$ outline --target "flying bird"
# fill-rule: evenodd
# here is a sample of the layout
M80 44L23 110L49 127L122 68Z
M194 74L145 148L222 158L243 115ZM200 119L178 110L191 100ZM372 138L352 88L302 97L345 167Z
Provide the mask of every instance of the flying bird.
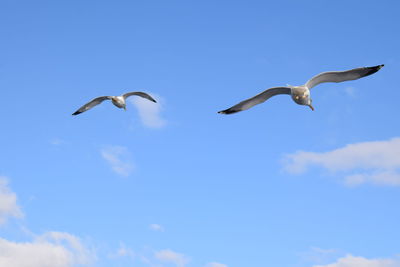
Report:
M333 71L321 73L313 77L304 85L296 86L276 87L270 88L253 97L243 101L225 110L219 111L220 114L230 114L246 110L256 105L264 102L273 96L280 94L285 94L290 95L295 103L302 105L309 106L313 111L312 100L310 97L310 89L321 83L332 82L336 82L336 83L345 81L354 80L373 74L380 70L384 65L381 65L370 67L362 67L344 71Z
M126 110L126 100L129 96L136 95L147 99L151 101L156 103L156 99L155 101L151 96L146 93L142 92L130 92L124 94L120 96L103 96L95 98L81 107L75 112L71 115L77 115L86 111L101 103L105 100L111 100L113 104L119 108L124 108L122 109Z

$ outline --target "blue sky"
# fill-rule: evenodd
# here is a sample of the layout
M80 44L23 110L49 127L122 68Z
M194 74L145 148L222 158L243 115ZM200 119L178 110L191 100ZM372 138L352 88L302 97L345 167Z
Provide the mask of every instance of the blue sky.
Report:
M274 266L309 267L351 267L355 266L400 267L399 253L400 149L398 115L399 89L397 83L400 62L398 29L400 4L395 1L169 1L21 1L1 0L0 5L0 86L3 100L0 106L2 125L0 144L0 266L32 267L107 266L199 267ZM355 81L337 84L323 84L312 90L314 113L307 107L296 105L288 96L277 96L245 112L224 116L217 112L273 86L303 84L314 75L323 71L347 69L385 64L384 68L374 75ZM159 101L155 104L131 97L125 112L106 102L77 117L70 115L90 99L102 95L120 95L126 91L147 91Z

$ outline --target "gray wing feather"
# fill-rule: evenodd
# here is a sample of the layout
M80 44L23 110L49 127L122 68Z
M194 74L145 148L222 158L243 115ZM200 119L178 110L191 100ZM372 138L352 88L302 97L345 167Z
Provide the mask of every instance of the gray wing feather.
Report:
M375 73L381 69L384 65L380 65L371 67L365 67L357 68L345 71L338 71L324 72L317 75L312 78L308 81L307 80L306 86L309 90L310 89L321 83L330 82L334 82L336 83L346 81L355 80L372 74Z
M149 95L149 94L142 92L131 92L123 94L123 98L125 99L129 97L129 96L136 95L147 99L151 101L156 103L156 100Z
M86 111L101 103L105 100L108 100L112 98L109 96L100 96L102 97L98 97L92 100L81 107L75 112L71 115L77 115Z
M228 109L220 111L217 113L224 114L230 114L249 109L250 108L258 104L265 102L265 101L273 96L280 94L291 94L291 89L288 87L275 87L266 90L259 94L253 97L243 101L235 105Z

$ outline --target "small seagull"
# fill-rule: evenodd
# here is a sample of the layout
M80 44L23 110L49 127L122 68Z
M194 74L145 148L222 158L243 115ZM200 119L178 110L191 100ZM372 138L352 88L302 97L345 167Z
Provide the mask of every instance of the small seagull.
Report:
M124 94L120 96L103 96L95 98L81 107L75 112L71 115L77 115L86 111L101 103L105 100L111 100L113 104L119 108L124 108L122 109L126 110L126 100L129 96L136 95L147 99L151 101L156 103L156 99L155 101L151 96L146 93L142 92L130 92Z
M312 100L310 97L310 89L321 83L332 82L336 82L336 83L345 81L354 80L373 74L380 70L384 65L381 65L370 67L362 67L344 71L333 71L321 73L311 78L305 85L295 86L278 87L270 88L255 96L239 103L226 110L219 111L220 114L231 114L248 109L256 105L264 102L271 97L280 94L286 94L290 95L296 104L309 106L313 111Z

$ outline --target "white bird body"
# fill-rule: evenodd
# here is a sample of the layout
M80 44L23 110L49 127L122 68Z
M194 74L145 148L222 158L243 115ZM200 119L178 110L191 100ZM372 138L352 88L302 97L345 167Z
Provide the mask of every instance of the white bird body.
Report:
M292 86L288 85L285 87L278 87L270 88L251 98L245 100L235 105L228 109L220 111L217 113L226 114L230 114L245 110L264 102L271 97L280 94L286 94L290 95L296 104L309 106L313 111L312 100L310 97L310 89L321 83L330 82L336 82L336 83L345 81L354 80L368 76L380 70L385 65L377 65L379 66L357 68L345 71L334 71L321 73L311 78L306 84L298 86Z
M126 102L123 96L111 96L111 100L113 104L119 108L125 108L126 106Z
M292 86L290 87L291 91L291 96L294 101L299 104L303 105L308 101L304 101L309 98L310 94L310 90L304 85L301 86Z
M300 105L305 105L309 106L312 110L314 110L313 106L311 104L312 101L310 97L310 91L306 85L302 85L300 86L289 86L289 87L291 91L291 97L294 102Z
M147 99L151 101L156 103L156 99L155 101L151 96L146 93L142 92L130 92L124 94L120 96L104 96L98 97L92 100L81 107L75 112L71 115L77 115L86 111L101 103L105 100L111 100L111 101L116 107L125 109L126 111L126 100L129 96L136 95Z

